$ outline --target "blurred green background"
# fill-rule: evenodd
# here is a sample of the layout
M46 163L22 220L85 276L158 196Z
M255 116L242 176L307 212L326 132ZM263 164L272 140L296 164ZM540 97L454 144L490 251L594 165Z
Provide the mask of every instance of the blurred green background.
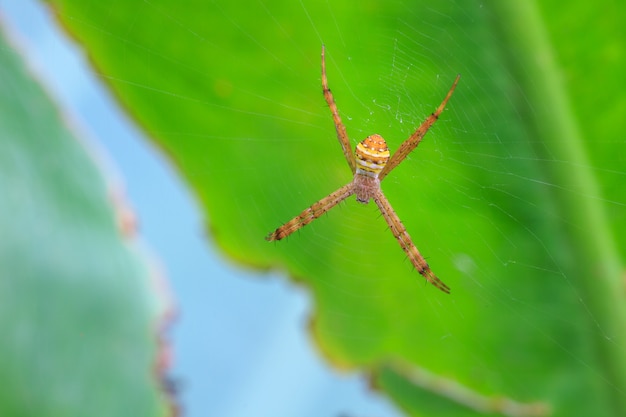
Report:
M574 3L565 10L558 2L441 2L436 5L421 2L311 3L251 2L245 6L223 2L118 1L109 3L54 1L49 3L67 30L82 44L97 72L128 111L178 167L206 209L211 239L232 259L256 268L285 270L312 292L314 303L311 331L319 352L336 367L363 371L409 415L475 415L487 411L538 415L552 408L554 415L620 415L625 409L623 390L626 380L623 270L625 217L623 116L626 105L623 84L624 61L623 6ZM450 297L427 285L411 267L373 206L362 206L350 200L287 240L273 245L262 240L268 232L350 180L320 88L319 55L322 42L326 45L329 81L353 144L373 132L385 136L392 152L439 103L458 72L463 77L445 112L414 154L384 181L383 189L433 270L453 289Z

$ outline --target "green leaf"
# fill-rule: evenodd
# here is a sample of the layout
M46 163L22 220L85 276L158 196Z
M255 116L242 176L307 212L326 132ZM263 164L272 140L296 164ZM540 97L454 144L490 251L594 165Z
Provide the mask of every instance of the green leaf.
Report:
M311 331L321 351L338 367L360 369L371 374L374 384L412 415L477 415L485 413L619 416L625 413L626 359L626 323L623 272L625 218L623 115L626 101L622 85L625 41L611 34L620 33L625 6L574 3L565 9L557 2L387 2L254 2L243 6L235 2L113 1L56 0L51 2L60 19L86 48L98 72L143 127L172 158L205 205L213 238L229 257L260 268L281 267L309 288L316 304ZM353 144L374 132L384 136L393 152L438 105L458 72L463 77L447 109L416 151L384 181L383 189L417 245L439 277L453 289L449 297L430 286L413 270L373 205L363 206L351 199L285 241L269 244L263 236L351 179L320 86L320 44L326 43L329 81Z
M165 313L171 308L165 294L159 290L157 276L138 247L130 222L129 211L107 185L92 155L68 128L49 98L31 76L11 45L0 35L0 327L2 334L0 341L0 415L6 416L160 416L169 411L170 405L162 386L163 370L157 344Z

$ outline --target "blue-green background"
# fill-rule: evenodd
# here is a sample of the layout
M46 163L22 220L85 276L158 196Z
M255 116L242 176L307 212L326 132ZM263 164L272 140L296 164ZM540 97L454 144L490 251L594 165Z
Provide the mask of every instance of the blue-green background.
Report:
M310 300L306 293L275 275L260 281L253 272L246 271L221 259L205 236L203 219L196 202L171 168L167 160L150 146L139 130L118 107L87 65L82 54L59 28L45 6L34 0L2 1L0 9L3 21L22 43L23 50L64 111L86 131L112 165L112 171L117 173L139 218L140 234L164 267L180 313L170 332L175 352L175 360L171 375L177 387L182 407L187 416L297 415L302 416L337 415L347 410L362 415L393 416L401 415L386 399L372 395L364 379L354 374L340 374L328 367L310 343L305 320L310 308ZM293 391L286 399L284 391Z

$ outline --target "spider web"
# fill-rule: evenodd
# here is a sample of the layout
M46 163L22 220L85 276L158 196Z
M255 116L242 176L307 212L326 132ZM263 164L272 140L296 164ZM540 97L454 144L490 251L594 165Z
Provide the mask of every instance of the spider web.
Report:
M536 139L514 130L514 124L523 125L526 117L512 106L503 106L497 103L519 100L514 94L522 89L515 73L491 56L475 57L482 44L477 38L475 48L464 51L449 46L457 41L449 34L465 23L431 8L429 17L408 13L384 40L385 45L372 54L383 67L377 88L366 82L358 83L359 64L345 59L337 67L347 66L358 75L342 76L351 92L362 91L347 113L359 111L360 116L348 116L348 131L366 136L372 132L380 133L397 146L441 100L456 72L464 75L446 113L407 162L410 181L390 177L383 186L395 206L397 201L405 208L399 212L419 212L415 217L428 219L436 209L461 215L455 218L407 223L408 231L416 230L421 251L451 261L464 280L471 280L476 286L471 289L483 301L478 309L490 309L495 306L513 317L520 333L538 335L615 392L622 392L594 362L587 361L580 354L580 346L572 347L553 335L553 329L537 317L555 317L559 314L538 293L515 291L502 275L505 270L525 271L518 277L529 282L548 279L561 282L583 316L558 318L566 323L565 328L580 328L586 320L599 334L603 344L615 344L618 333L603 326L591 310L591 296L582 290L570 254L563 249L567 242L554 243L555 236L570 228L572 220L562 213L551 195L554 190L601 204L608 211L623 209L625 201L619 193L602 193L593 187L583 191L570 184L564 185L550 175L550 166L558 165L592 172L600 181L617 182L625 175L618 159L593 160L593 152L585 162L560 159ZM445 248L446 236L453 238L459 232L469 244L467 251ZM449 334L460 343L477 342L458 334L453 325ZM487 97L469 108L454 103L472 102L470 95ZM493 62L495 67L473 66L479 58ZM473 256L475 247L482 247L489 258ZM544 112L526 101L529 113ZM467 322L466 313L458 311L457 322ZM433 302L428 307L444 311L445 307ZM446 119L453 119L454 127L445 127ZM423 245L434 240L438 243L434 248ZM465 214L459 214L458 207L463 207Z
M383 181L383 189L430 266L454 291L450 297L469 298L472 303L442 302L405 261L399 268L420 293L382 292L371 282L388 280L383 270L378 277L361 275L360 270L378 270L380 253L401 264L403 255L374 207L348 201L285 242L296 272L307 270L309 261L322 266L343 279L317 278L332 296L353 299L385 298L401 323L407 305L418 303L434 317L446 318L425 324L475 358L479 371L490 341L458 329L479 327L474 318L505 313L518 328L518 333L543 341L549 349L571 359L608 390L619 391L596 363L588 360L583 347L564 344L551 325L560 320L564 333L589 324L602 336L600 344L615 344L613 332L603 327L570 267L572 254L563 231L571 228L571 219L558 209L552 191L559 190L585 200L598 202L609 212L623 211L626 201L617 186L626 174L622 162L598 153L581 167L552 155L526 127L529 115L543 111L522 95L523 87L498 52L508 47L490 31L466 41L473 18L497 19L477 3L467 6L445 1L436 8L416 8L409 2L392 2L370 30L376 34L361 43L358 21L371 13L365 6L347 15L342 4L325 4L321 13L316 5L300 2L291 16L270 2L254 2L254 12L243 15L220 1L210 4L211 12L219 16L228 32L260 57L275 63L280 77L259 77L263 82L238 84L236 77L201 75L219 95L233 94L249 101L216 102L141 79L109 73L100 74L112 84L126 84L172 97L174 102L195 102L209 112L224 109L257 123L266 129L194 132L181 125L176 132L160 132L171 137L188 138L196 135L208 141L237 142L243 147L273 147L275 167L305 151L308 157L297 159L302 172L276 173L272 187L282 192L265 191L233 197L231 208L243 222L264 207L264 200L274 200L276 221L284 221L351 179L334 136L329 111L324 107L319 84L319 44L327 44L329 81L353 144L374 132L385 137L392 152L441 101L458 72L463 78L443 114L414 153ZM179 30L225 57L236 60L218 35L200 31L198 23L181 14L170 4L147 0L141 4L147 15L161 15L172 31ZM589 170L607 181L602 193L582 191L554 181L545 167L556 165ZM336 338L378 341L374 316L335 308L331 314L352 315L354 327L333 329ZM264 363L262 357L245 363L256 370L239 371L250 390L261 389L267 369L280 369L285 356L267 355L276 362ZM166 59L175 71L204 71L204 67L171 55L168 49L139 43L150 55ZM209 175L227 176L244 169L251 177L262 176L261 167L233 167L216 170L198 168L188 175L193 183ZM537 282L553 282L549 296L563 295L580 315L562 316ZM121 43L137 44L136 38L102 22L99 29ZM241 282L240 273L224 265L210 275ZM270 333L263 345L278 349L283 336ZM245 310L253 298L244 297L243 305L234 306L228 316ZM291 89L300 86L288 98L267 92ZM298 72L295 61L309 62L310 71ZM232 398L239 383L231 382L231 390L219 398ZM336 160L320 161L314 155L336 155ZM223 292L261 291L241 286ZM279 394L290 391L290 382L276 388ZM287 308L301 312L301 304L286 302ZM142 23L141 17L128 26L128 34ZM263 30L249 23L261 16ZM342 257L337 260L327 249L332 246ZM505 278L509 275L526 277L513 282ZM525 399L537 399L530 388ZM287 129L301 125L298 135ZM395 411L375 409L379 415ZM257 303L274 304L263 297ZM484 373L495 371L485 364ZM285 45L277 49L277 38ZM269 88L255 88L265 82ZM228 323L235 330L240 323ZM429 370L428 361L419 364ZM364 233L364 224L373 231Z
M348 56L336 64L335 72L351 72L340 77L348 86L348 94L360 95L347 105L340 104L340 110L348 114L346 125L354 140L375 132L386 137L393 151L439 103L457 72L464 76L443 117L404 165L410 181L396 179L393 173L383 186L394 205L399 201L399 213L418 212L415 217L428 219L437 207L444 212L460 213L454 208L463 207L465 213L459 217L437 221L405 222L422 252L451 260L463 280L470 280L477 286L472 288L483 303L477 308L490 309L496 306L514 317L520 333L539 335L612 390L622 392L597 365L582 358L578 346L573 348L553 336L550 327L537 320L537 316L554 317L558 315L547 302L535 293L520 294L502 279L503 270L523 270L530 281L546 279L560 281L584 317L559 317L568 329L583 326L581 319L597 329L603 343L615 345L617 333L604 327L592 311L590 298L575 281L579 279L571 266L571 255L564 250L565 242L554 245L554 236L569 228L572 220L560 211L550 194L555 190L599 203L608 211L624 209L625 201L619 193L603 193L593 188L583 191L571 185L563 185L549 175L547 166L564 165L573 169L589 170L601 180L609 173L607 182L618 182L625 174L618 159L593 160L594 154L586 162L564 160L554 156L533 138L515 131L514 124L523 125L526 116L511 106L503 106L497 103L521 99L507 95L522 89L515 74L492 56L476 57L475 52L482 45L478 39L474 48L463 52L449 46L457 41L449 33L465 23L431 8L429 18L408 12L374 49L375 64L382 66L378 87L359 80L359 69L371 63L357 63ZM446 238L460 234L469 243L467 251L446 248ZM478 245L501 268L494 268L492 263L471 254ZM487 98L470 107L462 107L454 103L474 101L468 95L483 95ZM450 335L461 343L470 342L450 327ZM479 58L492 62L496 67L487 67L482 62L477 72L474 65ZM458 322L467 321L466 313L458 310ZM543 111L526 102L530 114ZM434 302L427 307L444 311L445 307ZM446 119L453 119L454 126L446 127ZM435 248L424 245L433 240L437 241ZM405 299L400 297L397 304L402 305ZM343 216L350 222L351 213ZM497 91L498 97L488 97Z

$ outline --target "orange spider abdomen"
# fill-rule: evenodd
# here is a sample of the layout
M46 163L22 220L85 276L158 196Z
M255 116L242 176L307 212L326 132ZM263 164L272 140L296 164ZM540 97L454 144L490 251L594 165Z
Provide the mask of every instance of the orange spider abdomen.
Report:
M382 170L389 159L390 155L386 142L382 136L375 134L370 136L369 136L358 144L355 151L357 174L368 175L366 176L377 177Z

